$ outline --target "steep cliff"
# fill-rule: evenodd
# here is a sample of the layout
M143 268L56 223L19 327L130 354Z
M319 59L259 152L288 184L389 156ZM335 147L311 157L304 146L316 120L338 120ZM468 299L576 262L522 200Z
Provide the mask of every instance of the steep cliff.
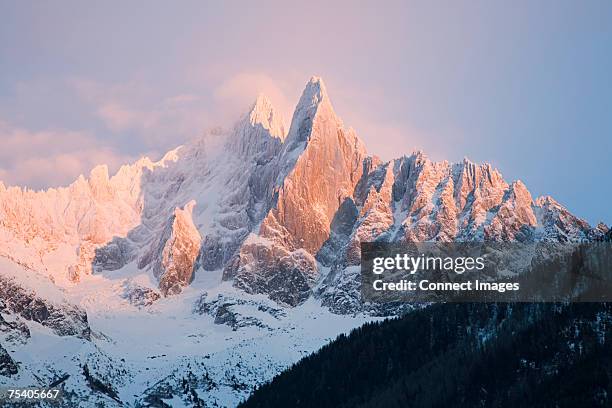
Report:
M193 274L197 266L196 261L200 253L201 237L193 222L192 215L196 202L192 201L186 205L184 209L176 209L172 221L169 232L169 236L163 246L161 259L159 263L154 266L154 274L159 280L159 285L161 290L164 295L180 293L182 287L188 285L193 279Z
M458 241L479 240L516 241L576 241L599 238L606 231L589 226L550 197L534 199L521 181L508 182L489 164L434 162L420 151L385 163L368 155L360 138L337 117L322 78L310 78L296 107L288 130L268 99L261 94L230 131L212 130L200 139L169 152L157 163L144 158L109 177L106 166L95 167L88 178L80 177L69 187L38 192L0 186L0 254L53 278L58 285L66 286L91 274L118 270L133 265L152 274L163 294L175 294L197 274L223 270L223 279L249 293L266 295L282 304L292 306L302 303L314 293L336 312L348 313L359 308L356 292L361 241Z
M322 79L314 77L307 82L288 129L269 100L262 94L231 129L212 129L199 138L173 150L156 163L146 158L125 166L110 178L107 166L99 166L67 187L38 192L0 185L0 385L44 386L65 380L64 406L142 406L167 404L235 406L260 384L337 336L378 317L398 314L399 308L381 308L362 302L360 295L360 243L370 241L531 241L568 242L611 239L607 225L592 227L549 197L533 198L522 181L507 182L490 164L434 162L420 151L386 162L367 154L362 141L337 117Z

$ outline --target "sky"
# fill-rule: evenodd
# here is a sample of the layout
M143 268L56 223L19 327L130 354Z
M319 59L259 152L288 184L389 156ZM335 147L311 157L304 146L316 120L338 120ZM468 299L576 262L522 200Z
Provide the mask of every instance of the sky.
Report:
M323 77L336 112L365 142L370 152L388 160L420 148L434 160L489 162L500 170L508 181L522 179L534 196L551 195L573 212L592 223L612 221L612 3L608 1L389 1L215 2L209 1L49 2L0 0L0 179L6 184L42 188L67 184L99 163L107 163L112 169L146 154L154 158L216 126L228 127L251 105L259 93L265 93L289 123L292 111L308 79L313 75Z

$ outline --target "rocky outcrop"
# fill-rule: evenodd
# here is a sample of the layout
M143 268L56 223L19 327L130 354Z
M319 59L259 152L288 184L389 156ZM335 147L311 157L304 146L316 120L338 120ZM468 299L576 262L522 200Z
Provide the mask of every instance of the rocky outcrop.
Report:
M314 257L304 249L289 251L283 246L256 236L252 235L245 242L238 253L232 260L225 270L224 279L233 278L235 286L249 293L267 294L271 299L288 306L295 306L303 302L310 296L312 287L318 276L317 266ZM231 270L235 275L228 275Z
M20 317L11 313L9 318L6 314L7 310L3 300L0 299L0 312L5 313L5 317L0 313L0 334L6 343L17 344L25 344L31 336L29 328Z
M264 293L282 303L293 306L302 302L310 296L311 289L318 276L318 271L314 257L330 236L332 220L345 199L350 198L363 172L363 161L366 157L365 147L352 130L345 129L333 110L323 80L313 77L307 85L296 108L288 135L281 154L274 164L277 175L276 189L271 208L264 218L257 234L261 239L246 240L236 255L225 268L224 279L233 278L235 286L252 293Z
M206 314L214 318L214 323L226 325L235 330L245 327L257 327L271 330L271 328L262 322L261 318L253 316L243 315L238 309L244 306L253 306L257 308L257 311L265 314L277 320L287 315L282 307L272 307L263 303L247 300L240 298L232 298L220 295L214 298L209 299L207 293L203 293L196 301L193 307L193 313L200 315Z
M352 129L346 130L334 112L323 81L319 78L312 78L304 91L296 109L281 160L284 164L283 168L291 167L289 173L282 179L274 206L264 220L259 231L260 235L283 245L290 250L302 248L312 254L316 253L329 236L331 221L344 199L351 196L363 169L362 162L366 155L365 148ZM291 164L293 157L297 157L294 164Z
M128 240L116 237L114 237L111 241L102 247L95 248L95 255L92 260L93 272L100 272L106 270L110 271L117 270L121 268L133 260L135 256L134 249L130 244Z
M164 243L159 263L154 266L153 271L155 275L159 280L159 285L161 292L165 295L180 293L183 287L189 284L193 279L193 275L196 268L196 262L199 255L201 242L201 237L193 222L192 215L195 202L193 201L186 205L184 209L176 209L172 220L170 226L168 238Z
M149 306L156 302L161 296L159 292L150 288L144 287L129 281L124 283L122 297L127 300L133 305L140 308Z
M346 217L347 207L340 210L337 218L342 221L342 233L332 233L318 255L322 263L330 267L329 273L318 285L315 292L321 299L323 304L340 313L348 313L368 306L361 304L359 286L360 243L377 240L391 242L456 241L480 241L484 240L532 242L536 241L579 242L590 239L595 232L587 223L574 216L550 198L541 198L534 201L523 182L506 183L499 172L487 164L478 166L466 160L457 164L431 162L424 154L417 152L411 156L368 168L356 189L353 201L358 217ZM349 219L354 220L352 225L346 225Z
M213 129L200 139L169 152L157 163L144 158L109 177L107 166L97 166L86 179L83 175L68 187L38 192L0 185L0 255L53 278L57 285L71 285L90 273L118 270L133 262L157 277L162 295L176 294L191 281L197 268L207 271L223 269L223 278L246 292L266 295L284 305L293 306L305 301L314 291L325 299L340 299L343 305L353 304L359 277L360 243L366 241L546 241L563 242L602 238L608 229L591 227L548 196L534 200L521 181L509 183L489 164L475 164L466 159L458 163L434 162L420 151L385 163L368 155L362 142L336 115L322 79L310 78L296 107L288 130L268 99L261 95L230 131ZM125 297L139 306L154 302L156 293L136 289ZM323 278L317 260L326 270ZM188 203L198 201L197 208Z
M10 355L5 348L0 345L0 376L9 377L18 373L18 366L17 364Z
M73 336L89 340L91 336L91 330L89 326L86 312L78 307L67 303L57 304L46 299L41 295L30 290L19 284L13 279L0 275L0 299L3 299L1 312L9 311L7 312L18 314L24 319L36 322L51 329L59 336Z

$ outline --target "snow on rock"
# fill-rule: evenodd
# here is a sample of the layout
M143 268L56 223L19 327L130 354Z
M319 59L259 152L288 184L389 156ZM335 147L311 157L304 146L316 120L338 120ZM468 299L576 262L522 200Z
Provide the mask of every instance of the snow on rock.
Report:
M85 274L91 273L91 262L97 248L116 236L125 236L128 231L139 224L141 205L140 199L141 177L145 169L151 169L162 164L143 159L132 165L123 166L115 176L109 180L107 166L99 166L93 169L88 180L81 176L68 187L35 192L31 190L12 187L0 191L0 238L2 242L0 254L9 254L23 263L32 263L39 259L43 266L37 264L35 269L40 270L50 264L45 258L61 259L61 265L55 264L48 272L52 274L58 284L66 284L72 281L77 281ZM70 248L71 254L66 254L65 248Z
M279 185L278 197L274 206L261 225L260 234L286 246L291 250L302 248L314 255L329 236L329 230L332 218L344 199L352 195L355 186L361 176L362 162L366 155L365 148L353 131L344 129L332 108L322 80L318 78L311 78L298 104L287 139L287 149L298 144L305 143L305 147L294 164L292 169ZM286 150L282 153L286 156L291 153Z
M111 178L104 164L93 169L88 178L81 176L68 187L38 192L3 186L0 195L0 254L54 279L55 283L67 287L92 274L118 270L132 263L152 274L163 294L174 294L190 281L199 266L203 271L224 270L223 278L249 293L263 293L286 305L295 305L308 299L321 274L315 258L327 265L337 262L346 266L359 264L359 242L377 239L392 241L511 240L578 240L603 235L547 197L534 202L522 182L509 183L489 164L477 165L466 159L459 163L433 162L420 152L385 163L368 155L363 144L352 129L346 129L335 113L323 79L310 78L296 107L288 132L269 100L262 94L230 131L212 130L205 137L169 152L157 163L145 158L122 168ZM191 212L186 210L191 200L198 203Z
M250 241L242 245L235 256L226 267L224 277L233 278L236 286L250 293L266 293L279 302L291 305L299 304L309 297L318 273L314 256L329 237L331 222L342 202L351 195L360 178L366 153L363 144L352 130L346 130L334 112L323 81L319 78L313 77L308 83L296 108L284 147L277 161L272 163L278 176L271 207L255 233L267 239L266 243Z
M195 205L195 201L191 201L186 205L184 209L176 209L173 218L170 236L166 242L162 251L162 257L160 265L153 270L159 280L159 285L161 290L164 295L181 293L182 287L188 285L193 279L193 274L196 267L196 261L199 254L201 242L201 236L193 223L192 214Z
M350 313L356 310L367 310L375 314L386 314L389 310L380 310L361 303L359 285L360 243L377 240L390 242L455 241L480 241L484 240L529 242L547 240L557 242L581 242L602 234L549 198L534 200L522 182L506 183L499 172L488 164L476 165L465 159L462 163L432 162L420 151L409 156L379 165L366 161L364 174L350 203L354 203L358 217L342 216L348 206L339 213L343 220L342 233L332 234L317 256L326 265L330 266L330 271L317 285L315 292L325 306L338 313ZM352 226L345 225L349 219L353 220Z
M6 377L10 377L18 373L18 367L16 363L12 358L5 348L0 345L0 375Z
M66 406L171 404L193 406L201 400L208 405L235 406L258 385L341 334L377 317L398 313L398 308L364 304L359 296L361 241L536 241L569 242L610 238L608 226L593 228L548 196L534 200L521 181L509 183L489 164L434 162L420 151L385 163L367 154L364 144L336 115L322 78L310 78L296 107L288 130L269 100L262 94L230 130L212 129L202 137L167 153L157 163L145 158L120 168L112 178L103 164L67 187L36 191L0 184L0 373L0 385L45 386L65 376Z
M60 291L50 282L30 271L12 263L0 257L0 267L2 271L0 275L0 313L15 314L28 321L36 322L51 329L56 334L60 336L74 336L90 341L91 332L86 311L79 307L68 302Z
M267 295L272 299L284 305L295 306L303 302L310 297L312 288L318 275L317 265L314 257L304 249L289 251L285 247L274 242L257 239L247 239L240 249L239 253L230 262L224 272L224 279L234 279L234 285L248 293L258 293Z

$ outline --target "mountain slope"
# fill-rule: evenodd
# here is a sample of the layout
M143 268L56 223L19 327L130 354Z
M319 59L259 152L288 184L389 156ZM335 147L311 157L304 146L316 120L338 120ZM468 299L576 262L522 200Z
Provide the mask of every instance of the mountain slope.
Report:
M467 304L433 306L398 319L363 326L347 336L342 336L313 355L304 359L256 391L241 407L388 407L475 407L511 407L516 406L545 407L608 406L612 383L610 336L611 305L607 304L514 304L471 305Z
M360 241L445 241L458 240L581 241L603 233L570 213L549 196L534 200L522 182L507 183L489 164L433 162L420 152L385 163L367 155L364 145L352 129L346 129L334 111L323 80L313 77L308 83L298 103L288 132L269 101L262 95L230 132L212 132L207 137L171 151L156 164L146 158L122 168L110 179L105 165L94 168L88 179L81 177L69 187L36 192L0 185L0 254L49 276L60 286L68 286L93 272L114 271L134 262L140 270L151 271L165 295L169 292L163 276L175 267L162 258L178 217L187 205L191 206L192 237L199 234L197 255L176 258L189 263L180 268L196 272L224 269L223 278L248 293L267 295L282 305L296 306L310 297L314 289L335 312L348 313L359 304L352 293L338 305L336 289L354 278L352 266L358 265ZM190 280L190 276L177 281L170 293L177 294ZM323 271L321 265L331 270L324 286L316 287Z
M68 187L38 192L0 185L0 277L11 292L3 294L0 360L5 374L0 374L0 384L45 385L69 374L63 386L73 406L104 400L108 407L122 404L141 405L172 401L194 406L203 398L208 405L234 406L254 389L296 361L313 352L338 335L382 316L399 313L398 309L385 309L362 303L359 293L360 242L366 241L454 240L549 241L558 242L600 239L608 230L604 225L593 228L549 197L533 199L522 182L508 182L488 164L432 162L421 151L386 162L368 154L362 141L337 117L322 78L309 79L288 129L268 99L262 94L230 130L214 129L201 138L170 151L157 163L145 158L123 167L111 178L105 165L97 166L87 178L82 176ZM60 356L51 353L49 343L64 352ZM14 301L13 294L24 294L25 301Z

